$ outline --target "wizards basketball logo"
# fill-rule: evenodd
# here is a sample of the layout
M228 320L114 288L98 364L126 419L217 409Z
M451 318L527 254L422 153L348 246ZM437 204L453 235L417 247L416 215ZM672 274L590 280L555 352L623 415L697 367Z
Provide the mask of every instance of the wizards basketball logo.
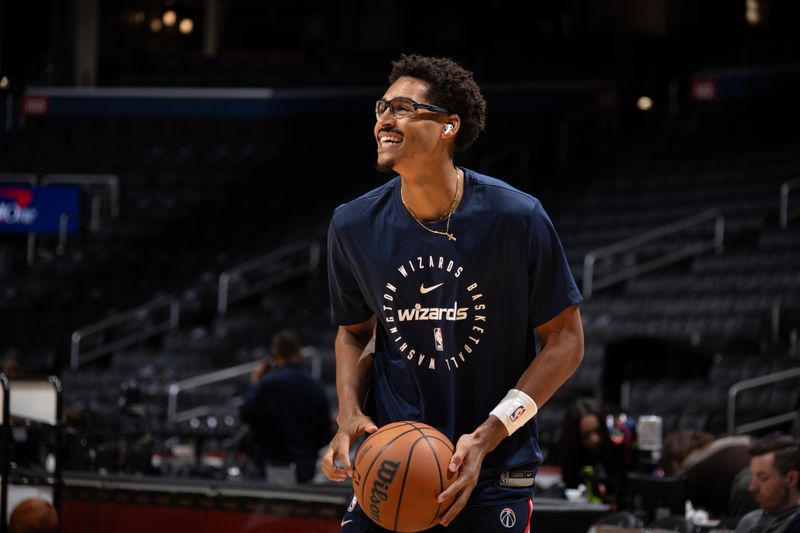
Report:
M464 269L453 260L440 256L418 256L399 265L395 272L395 278L385 284L382 307L386 329L399 352L418 367L433 370L456 371L475 353L485 330L487 305L479 283L468 279Z
M505 528L511 528L515 525L516 521L516 517L513 509L507 507L501 510L499 518L501 523Z

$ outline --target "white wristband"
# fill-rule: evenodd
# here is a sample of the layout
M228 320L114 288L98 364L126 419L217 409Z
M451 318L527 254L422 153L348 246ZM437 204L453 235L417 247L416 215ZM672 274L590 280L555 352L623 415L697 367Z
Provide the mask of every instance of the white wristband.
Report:
M510 389L508 393L490 413L496 417L503 423L507 430L509 435L513 434L516 430L523 426L535 416L538 411L538 407L533 399L521 390L514 389Z

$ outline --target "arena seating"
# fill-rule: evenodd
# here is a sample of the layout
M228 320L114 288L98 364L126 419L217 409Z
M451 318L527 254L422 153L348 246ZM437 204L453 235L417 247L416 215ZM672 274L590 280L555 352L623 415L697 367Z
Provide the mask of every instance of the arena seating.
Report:
M608 343L627 339L646 338L685 342L709 359L708 374L699 378L691 374L632 377L628 403L621 407L615 398L609 405L633 415L656 414L663 416L665 433L686 426L718 433L725 432L727 389L737 381L800 365L794 336L799 328L795 313L800 305L798 268L800 257L796 228L781 229L778 224L778 200L781 183L800 175L796 136L771 131L776 126L764 117L749 122L746 111L742 119L753 126L752 131L722 131L716 122L690 117L671 134L645 141L626 154L620 166L587 184L585 193L574 199L555 217L574 273L580 280L583 270L583 256L589 251L714 207L725 216L725 247L720 255L711 251L602 290L582 305L588 353L584 364L558 395L566 400L588 388L602 397ZM798 408L797 381L773 389L747 391L740 400L742 420L749 421ZM647 244L642 255L662 253L682 244L681 238ZM774 324L774 309L780 310L779 323ZM618 268L621 262L606 266ZM641 353L643 361L651 354Z
M323 375L333 396L333 328L329 323L325 269L251 299L222 317L215 314L215 282L221 270L309 234L322 241L333 206L376 183L362 152L347 149L348 139L365 138L362 121L343 122L329 143L314 143L314 162L308 163L309 134L304 125L280 120L134 117L30 119L3 147L0 172L114 173L121 179L120 219L107 221L96 235L83 234L70 243L64 256L42 248L33 267L24 266L24 242L4 240L5 260L0 317L10 327L12 343L26 350L37 368L55 369L63 379L65 400L90 420L99 459L88 462L79 449L75 455L95 469L118 470L153 469L133 452L166 454L177 443L190 443L198 450L226 454L244 470L248 467L237 454L242 445L234 399L246 385L246 378L185 395L186 405L219 404L221 410L176 424L166 422L167 387L174 381L257 359L277 327L294 326L305 343L324 353ZM697 135L684 139L682 132L643 139L622 152L595 157L599 171L587 164L562 177L552 168L528 168L532 175L510 175L506 178L542 199L560 234L576 279L580 281L586 252L713 207L726 216L726 240L723 254L709 252L597 292L581 306L587 336L585 362L539 416L545 452L557 439L563 406L580 395L603 395L607 344L634 336L688 342L708 354L709 371L702 379L633 377L626 407L631 415L661 414L667 431L687 426L722 432L726 388L738 380L797 364L788 357L792 315L800 306L800 242L795 231L777 226L778 187L800 172L794 137L770 139L742 147L717 137L696 146ZM179 296L185 313L179 329L74 371L65 366L69 335L74 330L165 293ZM462 164L491 173L505 169L504 121L500 120ZM769 414L799 401L796 390L787 386L754 395L743 417ZM220 468L198 461L194 464L161 468L165 475L222 476ZM640 254L654 254L681 244L681 238L650 244ZM777 304L785 317L774 339L770 314ZM515 137L514 151L531 150L524 137Z

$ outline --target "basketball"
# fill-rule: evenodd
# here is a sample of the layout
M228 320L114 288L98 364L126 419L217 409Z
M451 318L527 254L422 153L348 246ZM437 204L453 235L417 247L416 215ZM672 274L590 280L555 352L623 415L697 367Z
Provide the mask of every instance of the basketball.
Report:
M450 440L438 430L424 423L409 421L386 424L364 440L356 455L354 463L353 486L356 498L367 516L384 529L400 532L415 532L425 530L436 525L435 521L441 510L449 503L439 504L437 498L455 479L455 474L448 471L448 466L455 449Z
M58 517L55 508L47 501L41 498L29 498L23 500L16 505L10 517L9 524L9 533L55 533L58 528Z

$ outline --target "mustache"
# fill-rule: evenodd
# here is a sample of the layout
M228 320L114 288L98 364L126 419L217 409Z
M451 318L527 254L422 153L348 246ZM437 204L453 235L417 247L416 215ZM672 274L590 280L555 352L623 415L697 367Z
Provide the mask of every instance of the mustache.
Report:
M378 132L379 134L384 133L389 133L396 134L402 137L403 133L400 131L396 129L389 127L382 127Z

